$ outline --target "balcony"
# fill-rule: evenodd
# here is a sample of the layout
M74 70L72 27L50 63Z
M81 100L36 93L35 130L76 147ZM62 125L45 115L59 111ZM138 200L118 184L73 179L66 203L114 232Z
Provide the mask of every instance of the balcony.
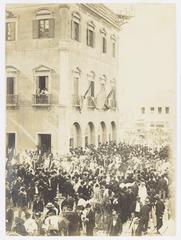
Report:
M18 95L12 94L7 94L6 99L6 105L9 106L17 106L18 102Z
M77 95L72 95L72 106L75 107L80 107L80 97Z
M44 106L49 106L51 103L51 95L49 94L33 94L33 97L32 102L33 106L38 106L36 107L41 106L39 107Z
M96 108L96 98L94 97L88 96L87 99L87 104L88 108L92 109Z

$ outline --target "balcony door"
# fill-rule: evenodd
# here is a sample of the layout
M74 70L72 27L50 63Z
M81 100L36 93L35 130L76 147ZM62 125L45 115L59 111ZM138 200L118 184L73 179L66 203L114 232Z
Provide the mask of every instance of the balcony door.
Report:
M15 81L14 77L7 77L7 95L11 95L15 94Z
M37 87L40 91L40 92L45 89L49 90L48 89L48 76L38 76L37 81Z
M38 144L39 148L41 151L41 153L50 152L51 152L51 134L38 134Z

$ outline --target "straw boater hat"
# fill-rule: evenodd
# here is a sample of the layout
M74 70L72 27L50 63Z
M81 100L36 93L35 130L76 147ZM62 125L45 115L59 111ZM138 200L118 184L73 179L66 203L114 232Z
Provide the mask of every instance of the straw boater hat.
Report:
M48 204L47 202L46 208L54 208L54 205L53 204L49 202Z

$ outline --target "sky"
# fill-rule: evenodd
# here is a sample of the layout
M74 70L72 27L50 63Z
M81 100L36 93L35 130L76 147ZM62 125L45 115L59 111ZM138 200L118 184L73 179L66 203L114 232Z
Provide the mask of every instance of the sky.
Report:
M120 91L119 98L121 103L124 103L124 106L133 108L136 106L141 106L146 104L151 105L161 105L174 104L176 87L176 11L175 4L145 4L134 4L130 5L116 4L105 4L117 13L120 13L122 9L133 8L135 13L135 16L129 20L127 24L123 25L120 34L119 44L120 48L119 55L119 73Z

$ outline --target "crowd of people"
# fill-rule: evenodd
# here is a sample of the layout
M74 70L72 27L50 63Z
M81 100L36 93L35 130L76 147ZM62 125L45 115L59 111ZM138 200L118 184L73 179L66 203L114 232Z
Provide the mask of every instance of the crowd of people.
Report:
M71 149L69 154L65 156L58 156L58 154L46 153L42 154L40 150L34 151L25 151L14 156L10 154L7 158L6 169L6 229L9 235L27 235L56 236L60 235L67 236L76 236L83 235L92 236L97 234L101 231L103 235L114 236L121 235L125 223L130 222L129 229L131 235L139 235L147 234L149 226L149 222L155 215L155 231L158 233L163 224L163 217L165 209L165 204L169 196L169 187L170 182L169 175L169 150L167 145L158 149L153 149L147 146L141 145L131 145L123 143L111 143L99 144L97 148L93 145L87 146L84 150L82 147Z

